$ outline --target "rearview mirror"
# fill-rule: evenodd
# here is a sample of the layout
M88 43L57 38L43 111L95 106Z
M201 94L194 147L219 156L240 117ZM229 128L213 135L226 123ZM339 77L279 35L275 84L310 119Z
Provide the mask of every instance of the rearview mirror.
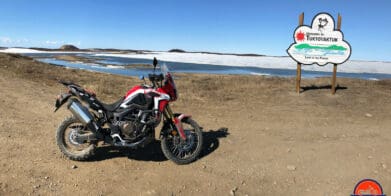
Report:
M156 58L155 56L153 62L154 70L154 72L158 63L157 59Z

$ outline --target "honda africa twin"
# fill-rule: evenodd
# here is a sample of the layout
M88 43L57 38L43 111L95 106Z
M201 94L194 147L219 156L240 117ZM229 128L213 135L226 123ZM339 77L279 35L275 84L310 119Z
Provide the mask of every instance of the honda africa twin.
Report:
M106 104L98 100L94 92L84 89L78 85L71 82L59 81L68 88L68 92L59 95L55 103L56 111L66 103L67 107L73 115L63 121L57 130L56 136L57 144L64 155L70 159L80 161L88 159L93 155L98 143L102 141L107 144L115 146L135 148L144 146L155 139L155 129L162 121L163 125L160 132L161 148L164 155L177 164L186 164L195 160L200 153L203 141L201 128L189 115L172 112L169 103L175 101L178 97L176 87L172 76L165 65L161 66L161 74L155 74L157 60L153 59L154 70L153 74L149 74L150 85L144 84L136 86L129 90L126 95L114 103L110 104Z

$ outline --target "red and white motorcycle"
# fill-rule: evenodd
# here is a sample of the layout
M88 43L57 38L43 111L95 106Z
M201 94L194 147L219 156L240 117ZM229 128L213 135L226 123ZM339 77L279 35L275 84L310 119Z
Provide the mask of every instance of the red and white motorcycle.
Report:
M80 161L88 159L92 157L99 141L116 146L129 147L133 148L141 146L144 146L155 139L155 129L162 121L163 125L160 133L161 147L165 156L177 164L186 164L195 160L201 152L203 137L201 128L189 115L178 113L173 113L168 103L175 101L178 97L177 90L172 76L166 65L161 65L161 74L154 74L158 60L154 59L154 73L149 75L150 85L144 84L136 86L129 90L125 96L121 98L116 102L111 104L106 104L98 100L94 92L84 89L76 84L69 82L59 81L68 88L68 92L59 95L55 103L56 111L65 103L73 115L63 121L57 130L56 136L57 144L64 155L71 159Z

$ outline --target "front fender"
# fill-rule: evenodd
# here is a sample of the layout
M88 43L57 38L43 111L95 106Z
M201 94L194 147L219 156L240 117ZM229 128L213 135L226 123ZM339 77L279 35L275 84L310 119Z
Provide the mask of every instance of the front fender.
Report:
M188 114L179 113L175 113L174 116L175 118L179 118L177 119L181 121L179 122L182 122L188 118L191 118L192 116Z
M170 131L175 130L179 132L180 137L184 140L186 139L186 137L181 123L189 118L191 118L191 115L179 113L176 113L175 112L173 121L164 121L164 123L160 133L160 137L167 137Z

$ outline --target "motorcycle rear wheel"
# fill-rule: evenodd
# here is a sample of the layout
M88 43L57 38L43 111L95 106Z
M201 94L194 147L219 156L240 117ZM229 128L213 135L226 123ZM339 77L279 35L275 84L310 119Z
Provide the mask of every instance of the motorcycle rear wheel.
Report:
M90 132L76 117L72 116L65 119L58 128L56 134L56 138L57 144L63 154L67 157L72 160L78 161L82 161L87 160L93 156L95 152L96 144L88 142L82 143L78 143L75 139L75 134L81 134Z
M179 165L187 164L192 162L197 159L201 151L203 143L203 137L201 129L195 121L190 118L185 118L182 122L186 137L186 141L182 141L179 134L173 135L169 134L166 138L165 136L161 141L161 147L164 155L175 163Z

